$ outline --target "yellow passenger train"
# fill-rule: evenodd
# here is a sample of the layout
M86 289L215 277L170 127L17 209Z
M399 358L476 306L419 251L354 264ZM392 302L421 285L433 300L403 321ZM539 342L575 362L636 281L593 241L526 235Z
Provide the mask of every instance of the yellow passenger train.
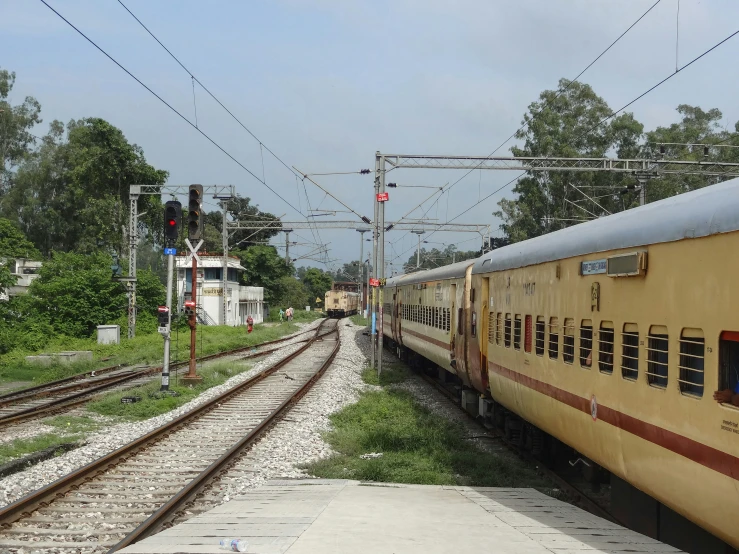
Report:
M691 552L726 554L739 547L739 406L713 400L715 390L739 390L739 178L495 250L478 259L386 280L383 333L402 356L420 356L456 376L463 385L480 392L480 403L508 434L544 458L563 444L574 450L571 460L607 470L612 488L612 511L623 524Z

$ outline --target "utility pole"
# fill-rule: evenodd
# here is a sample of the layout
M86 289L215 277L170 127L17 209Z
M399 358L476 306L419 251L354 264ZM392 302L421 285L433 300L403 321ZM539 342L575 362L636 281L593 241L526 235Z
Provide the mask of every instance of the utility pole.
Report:
M360 233L360 246L359 269L358 267L359 274L358 278L360 298L360 311L364 317L364 301L363 288L364 272L363 251L364 233L369 231L366 229L356 229L357 232Z
M128 319L127 323L128 331L128 338L131 339L135 337L136 325L136 269L137 263L138 219L137 210L138 200L141 189L141 185L131 185L129 189L129 240L128 297Z
M417 257L417 269L420 269L420 262L421 240L421 235L424 234L424 231L416 230L417 231L412 231L412 233L417 234L418 238Z
M187 243L191 250L192 257L191 294L190 306L192 310L188 321L191 331L190 354L188 373L181 379L188 384L195 384L202 381L202 377L197 375L196 351L197 301L197 270L198 262L197 251L203 242L202 237L203 222L202 211L202 201L203 189L202 185L190 185L189 190L188 217L188 238ZM191 244L197 241L196 245Z
M233 195L214 195L214 198L221 200L222 216L222 246L223 250L222 271L222 303L221 310L223 315L221 322L224 325L228 325L227 295L228 275L228 235L227 204L228 200L232 199Z
M383 341L383 320L384 316L383 309L383 293L385 274L384 238L385 232L385 219L384 215L387 198L385 190L385 160L384 156L380 156L379 161L379 189L378 204L380 204L379 211L379 229L380 233L379 242L378 260L380 268L379 277L380 281L379 292L379 321L378 354L378 379L382 371Z
M290 262L289 251L289 235L291 231L292 233L292 229L284 229L285 234L286 246L286 253L285 260L286 266L289 266Z
M378 247L379 225L379 203L377 199L379 194L380 186L379 163L379 158L376 157L374 196L373 243L371 275L376 279L378 275ZM371 369L375 369L376 339L376 287L370 287L371 297Z

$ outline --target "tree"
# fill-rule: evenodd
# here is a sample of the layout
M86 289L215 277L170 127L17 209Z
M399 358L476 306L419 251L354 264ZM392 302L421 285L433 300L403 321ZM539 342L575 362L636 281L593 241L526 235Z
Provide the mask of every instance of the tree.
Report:
M26 97L22 103L14 106L10 104L10 94L15 83L16 74L0 68L0 197L2 197L12 185L13 179L13 171L26 157L35 143L35 138L30 132L33 126L41 122L40 114L41 110L39 102L32 97Z
M309 304L309 292L305 285L299 280L291 276L285 276L279 279L276 294L276 305L282 308L293 307L299 309Z
M301 280L308 291L309 295L309 305L315 308L317 304L316 299L320 300L322 306L326 292L331 289L333 282L331 275L317 268L310 267L306 269Z
M244 250L236 250L232 253L239 257L242 265L246 270L244 274L244 281L246 285L264 287L264 301L271 304L278 300L280 292L280 280L284 277L293 275L293 267L285 264L285 260L279 256L275 248L268 245L257 245Z
M278 217L270 213L260 211L257 205L252 205L250 197L236 197L227 202L227 214L231 220L248 223L252 221L274 221L279 223L274 228L259 230L237 230L230 233L229 243L233 249L245 249L253 245L268 243L270 238L280 233L281 226ZM204 249L209 252L222 252L222 222L223 214L222 210L204 211Z
M333 281L354 282L358 282L360 275L360 262L356 260L349 263L344 263L342 267L332 274ZM366 269L365 267L365 278L367 278Z
M611 153L621 157L634 157L639 151L639 141L644 127L629 113L622 114L601 125L602 121L612 113L606 102L596 94L589 85L561 79L558 91L547 90L541 93L538 101L531 104L523 119L524 127L515 137L525 142L522 148L514 147L512 151L515 156L603 157ZM618 192L634 178L626 175L610 173L552 172L531 172L519 180L512 191L517 195L515 199L504 199L499 202L500 210L494 214L503 220L502 229L510 240L514 242L541 235L593 217L625 209L625 201ZM598 196L598 206L570 184L581 188L589 196Z
M75 337L88 337L94 332L97 326L115 321L126 311L128 304L125 290L122 284L111 279L110 267L112 260L111 256L101 253L90 254L66 253L56 252L50 261L45 262L39 273L39 277L29 286L30 305L31 311L46 320L56 334ZM140 311L153 311L164 299L164 289L160 281L147 270L138 271L137 303Z
M167 171L158 170L147 163L141 148L128 142L120 130L101 118L88 118L71 122L65 127L58 121L52 122L50 130L37 151L27 157L18 169L14 181L3 202L2 214L16 223L46 257L53 251L73 251L89 253L102 249L112 249L122 254L126 249L128 222L129 184L163 185L167 177ZM163 210L160 199L153 195L144 195L139 200L139 211L144 214L139 220L140 234L161 245L162 239Z
M9 287L15 284L16 278L12 275L10 267L13 259L17 258L40 259L40 254L34 246L12 222L6 219L0 218L0 294L4 293Z
M448 265L453 263L477 258L482 254L482 250L458 251L456 245L448 245L445 249L441 250L434 248L430 250L422 248L420 254L420 268L417 268L417 254L415 253L409 257L408 261L403 266L403 272L408 273L421 269L431 269Z

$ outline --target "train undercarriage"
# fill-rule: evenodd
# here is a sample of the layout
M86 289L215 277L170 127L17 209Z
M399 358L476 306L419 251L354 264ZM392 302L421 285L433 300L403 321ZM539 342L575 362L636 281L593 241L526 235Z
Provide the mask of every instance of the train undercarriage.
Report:
M561 441L539 429L496 402L489 393L483 396L479 392L464 385L461 379L418 354L396 343L390 337L384 336L384 346L415 371L432 378L454 398L470 416L479 420L487 427L496 429L504 435L508 443L534 458L582 491L589 489L587 496L611 515L616 522L623 526L692 554L739 554L737 550L655 499L583 456Z

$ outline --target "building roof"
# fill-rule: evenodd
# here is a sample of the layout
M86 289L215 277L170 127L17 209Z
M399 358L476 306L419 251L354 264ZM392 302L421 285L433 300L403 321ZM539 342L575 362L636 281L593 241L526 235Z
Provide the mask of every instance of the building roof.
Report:
M506 270L589 254L702 237L739 230L739 178L724 182L587 222L545 235L497 249L477 259L472 273Z

